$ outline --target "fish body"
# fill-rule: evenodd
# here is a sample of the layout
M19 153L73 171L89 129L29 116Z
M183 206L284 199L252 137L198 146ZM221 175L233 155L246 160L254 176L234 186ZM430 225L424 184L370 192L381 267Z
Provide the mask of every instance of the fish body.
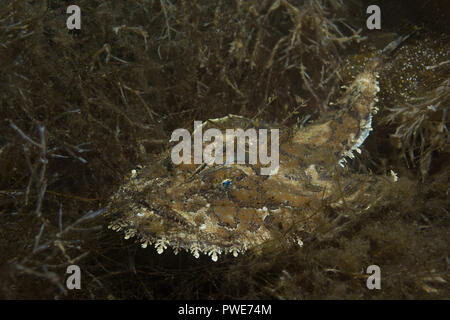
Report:
M280 127L279 146L279 166L275 174L261 175L262 163L232 163L225 161L221 164L171 164L161 173L160 166L152 163L133 171L126 181L111 198L111 208L108 214L111 220L109 227L117 231L124 231L126 240L136 236L142 247L154 246L159 254L171 247L176 254L183 249L198 258L202 253L208 255L216 262L220 254L231 254L236 256L281 236L288 240L301 244L303 236L313 234L325 217L325 207L338 208L344 204L363 209L368 206L367 199L387 181L381 177L353 173L343 169L348 159L361 152L360 148L372 129L373 117L377 111L378 75L376 71L384 56L380 56L372 60L361 74L354 79L335 108L324 115L318 120L303 127L286 130ZM260 124L236 115L205 121L201 128L240 129L245 130L250 127L272 129L277 126ZM167 164L170 160L167 155L162 157ZM223 141L227 138L224 132Z

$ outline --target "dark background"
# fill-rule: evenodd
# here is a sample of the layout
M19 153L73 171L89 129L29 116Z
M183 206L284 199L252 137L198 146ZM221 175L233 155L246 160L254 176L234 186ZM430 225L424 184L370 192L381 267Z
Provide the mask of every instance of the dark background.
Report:
M68 1L2 1L0 12L0 298L5 299L409 299L444 299L449 297L448 277L449 255L448 182L449 166L448 122L449 64L425 69L449 60L449 1L343 1L290 1L274 8L275 1L143 1L76 1L82 12L82 30L69 32L66 27ZM187 254L172 255L169 251L159 256L152 248L142 249L137 244L106 228L107 222L99 213L127 174L137 165L152 165L167 148L168 137L175 128L192 128L192 121L220 117L232 113L294 127L307 115L317 119L341 93L339 88L364 68L364 64L389 42L413 31L415 32L380 71L380 113L374 118L374 130L364 146L363 154L351 164L353 170L365 173L385 174L392 169L400 175L397 202L376 203L370 212L356 220L350 229L325 241L312 241L301 249L289 247L268 249L260 255L250 253L239 258L223 257L215 264L207 256L197 259ZM82 271L82 290L65 290L66 269L69 264L78 264ZM382 30L367 31L365 10L369 4L379 4L382 15ZM382 272L382 290L367 290L365 270L370 264L380 265ZM307 68L314 95L299 75L300 62ZM331 81L321 84L322 65ZM296 96L307 102L300 110ZM112 27L124 26L116 33Z

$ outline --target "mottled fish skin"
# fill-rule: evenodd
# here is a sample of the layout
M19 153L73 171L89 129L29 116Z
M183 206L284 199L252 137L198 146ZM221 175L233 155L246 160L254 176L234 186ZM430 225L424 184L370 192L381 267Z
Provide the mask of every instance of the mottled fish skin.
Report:
M176 254L182 248L197 257L202 253L209 255L215 262L221 253L230 253L235 256L275 238L277 234L291 230L288 240L302 244L300 234L312 234L323 217L323 206L338 207L344 204L363 209L368 206L367 196L382 187L386 180L381 177L355 174L343 169L348 158L353 158L353 152L361 152L359 148L372 130L372 117L376 112L376 96L379 90L376 69L381 59L374 59L363 73L357 76L347 89L336 110L323 115L319 120L300 129L280 130L279 171L272 175L260 175L261 164L188 165L184 164L167 166L167 170L161 173L160 166L152 164L134 170L128 179L111 198L111 208L108 215L112 221L108 227L117 231L124 230L126 239L137 236L143 248L153 244L159 254L171 246ZM217 123L222 128L249 128L249 120L235 115L229 116L204 123L204 127Z

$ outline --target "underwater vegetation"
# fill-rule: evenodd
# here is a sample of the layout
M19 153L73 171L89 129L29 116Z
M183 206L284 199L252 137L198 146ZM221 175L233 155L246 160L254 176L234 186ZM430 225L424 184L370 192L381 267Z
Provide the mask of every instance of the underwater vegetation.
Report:
M383 17L381 31L365 29L366 1L310 0L221 1L139 0L77 1L82 11L82 30L69 32L66 28L66 1L0 1L0 297L6 299L175 299L393 299L449 299L449 137L448 133L449 69L448 9L445 1L378 1ZM166 161L171 133L175 128L192 128L193 121L221 118L233 113L251 120L257 127L266 124L283 129L290 141L298 129L319 123L330 113L339 112L347 89L386 44L406 34L412 35L379 66L377 114L373 116L371 133L360 147L362 152L347 160L345 169L324 163L336 186L346 176L393 178L398 181L366 194L363 208L350 201L332 207L333 202L315 201L318 216L313 232L273 232L271 241L261 243L260 250L248 250L244 255L222 255L215 263L206 255L195 256L182 251L176 256L169 250L142 249L140 243L108 229L110 200L139 165L149 177L167 177L171 167ZM65 284L67 266L75 264L82 268L82 290L68 290ZM382 268L382 290L367 290L365 268L374 264ZM337 195L345 200L355 189L337 188ZM301 236L302 248L285 239L292 235ZM337 160L316 151L313 158ZM287 191L282 196L298 201Z

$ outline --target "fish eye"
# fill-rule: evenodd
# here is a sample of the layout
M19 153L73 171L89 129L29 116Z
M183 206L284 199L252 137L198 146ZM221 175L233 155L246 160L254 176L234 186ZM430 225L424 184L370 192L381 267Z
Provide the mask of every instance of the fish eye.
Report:
M232 181L229 179L225 179L225 180L221 182L223 183L221 183L223 187L227 188L227 189L231 187Z

